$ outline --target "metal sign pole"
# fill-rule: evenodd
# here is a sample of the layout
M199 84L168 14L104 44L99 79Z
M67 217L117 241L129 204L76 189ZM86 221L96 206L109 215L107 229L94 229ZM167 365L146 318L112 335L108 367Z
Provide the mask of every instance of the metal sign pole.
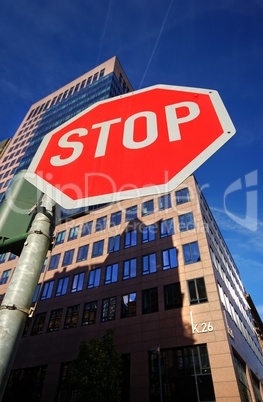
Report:
M54 220L53 216L54 202L48 197L44 195L40 205L41 211L36 214L25 243L17 265L0 308L0 400L2 400L22 334L25 326L26 320L31 308L33 296L39 279L44 261L51 242L51 238L54 228Z

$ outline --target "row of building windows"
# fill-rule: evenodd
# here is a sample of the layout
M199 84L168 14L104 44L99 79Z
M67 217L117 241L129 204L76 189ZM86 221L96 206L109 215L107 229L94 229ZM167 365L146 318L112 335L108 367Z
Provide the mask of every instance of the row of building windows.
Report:
M183 232L194 228L194 220L192 212L187 213L178 216L178 223L179 231ZM166 236L168 231L170 235L175 233L174 223L172 218L160 221L160 228L161 236ZM138 218L138 206L135 205L125 209L125 222L129 222ZM158 198L159 212L165 209L171 207L171 194L167 194ZM154 211L154 200L150 200L142 203L142 216L151 215ZM111 214L110 219L109 226L112 227L122 224L122 211L120 210ZM107 229L107 216L97 218L95 226L94 232L98 232ZM183 190L176 191L176 199L177 205L189 201L189 192L187 198L185 196L185 189ZM81 236L85 236L92 233L93 225L93 221L90 221L83 224L81 232ZM77 238L79 233L80 225L70 228L67 240L69 241ZM56 236L55 245L63 243L66 237L66 230L64 230L59 232ZM148 227L153 234L154 235L157 229L157 224L153 224ZM164 200L170 201L168 203Z
M179 282L163 286L164 306L165 310L182 307L182 296ZM158 292L158 287L142 290L141 295L141 314L147 314L159 311ZM202 303L207 301L206 289L205 288L204 278L197 278L192 280L188 281L188 285L190 304ZM137 292L132 292L121 296L120 318L127 318L137 315ZM101 307L100 322L112 321L116 318L117 296L102 299ZM90 325L96 323L98 304L98 300L85 303L83 308L81 326ZM77 327L80 310L80 304L69 306L67 309L64 321L64 329L73 328ZM63 309L59 308L51 311L47 327L47 332L52 332L60 329ZM31 332L32 335L43 333L47 312L36 314Z
M196 241L182 245L185 265L192 264L201 260L198 244ZM178 266L177 251L178 250L174 247L161 251L162 261L162 269L165 270L179 267ZM142 256L141 261L141 267L142 275L145 275L157 272L157 252L148 254ZM123 279L129 279L137 277L137 270L138 258L136 257L123 261ZM119 262L106 266L106 278L108 278L106 283L112 283L118 281ZM90 271L90 281L92 282L91 278L94 277L95 283L89 283L89 287L95 287L100 285L100 275L102 267L100 267ZM64 252L62 263L62 266L72 265L75 248ZM89 246L87 245L79 247L77 254L76 262L87 260ZM50 271L58 268L61 254L60 253L51 256L47 269ZM104 240L99 240L93 244L92 257L95 257L103 254L103 244ZM12 270L8 269L3 271L0 280L0 285L3 285L7 283ZM46 268L47 260L46 258L42 271ZM10 254L10 257L14 256L14 254ZM111 244L109 238L109 245Z
M54 97L53 99L46 102L31 111L27 119L28 120L40 114L46 110L49 107L53 106L61 101L65 99L69 96L83 89L87 86L102 78L104 76L105 70L106 69L103 69L99 71L90 76L86 79L85 79L65 91Z
M102 285L102 276L104 285L117 282L119 280L120 272L120 263L113 263L102 267L97 267L89 271L87 286L88 289L95 288ZM141 275L146 275L156 273L158 268L157 257L157 253L154 252L143 256L141 260ZM162 270L166 270L173 269L178 267L177 251L176 248L171 248L161 251L162 263ZM138 273L138 258L135 257L122 262L122 280L128 280L137 277ZM84 271L80 273L74 274L71 286L71 293L82 291L84 286L85 278L85 273ZM55 296L61 296L67 294L70 279L68 275L59 279L58 282ZM43 284L40 300L44 300L53 297L54 279ZM1 282L2 284L6 283L11 272L11 270L7 270L2 273ZM41 286L42 285L38 284L33 300L36 301L38 297Z
M218 282L218 288L221 302L231 319L239 330L261 363L262 365L263 363L263 358L262 351L259 344L256 333L254 328L252 328L252 332L250 333L239 316L233 305L230 301L229 298L223 290L220 284Z

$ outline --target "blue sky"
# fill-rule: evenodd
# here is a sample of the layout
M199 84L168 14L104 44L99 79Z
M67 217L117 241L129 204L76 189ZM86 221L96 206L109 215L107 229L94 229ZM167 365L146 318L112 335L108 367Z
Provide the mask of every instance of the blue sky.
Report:
M263 164L262 160L263 144L263 0L80 0L0 0L0 140L12 136L31 104L113 56L117 55L135 89L158 84L164 84L215 89L221 96L237 130L236 135L195 172L198 181L240 271L246 290L250 293L263 318L263 200L262 187Z

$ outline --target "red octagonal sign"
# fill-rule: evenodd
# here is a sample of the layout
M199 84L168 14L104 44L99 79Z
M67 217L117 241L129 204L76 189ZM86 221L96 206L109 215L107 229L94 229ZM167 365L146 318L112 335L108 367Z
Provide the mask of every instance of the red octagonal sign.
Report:
M235 129L218 93L212 90L162 85L158 85L96 103L45 136L28 170L25 178L65 208L74 208L169 191L175 188L228 140L234 135Z

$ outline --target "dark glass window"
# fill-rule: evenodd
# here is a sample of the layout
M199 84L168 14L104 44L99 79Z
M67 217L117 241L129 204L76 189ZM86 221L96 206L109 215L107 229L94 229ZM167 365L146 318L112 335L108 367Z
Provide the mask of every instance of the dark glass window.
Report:
M39 283L36 287L32 300L32 303L35 303L37 301L39 294L40 289L40 285Z
M151 242L149 241L154 241L156 238L157 227L156 224L151 224L147 226L142 226L142 243Z
M11 253L10 254L8 259L9 261L12 260L16 259L17 256L15 254Z
M127 248L132 247L136 245L137 245L137 230L133 230L125 233L124 247Z
M85 236L91 234L92 230L92 226L93 222L91 221L87 222L85 222L82 227L82 229L81 236Z
M68 239L69 241L72 240L76 239L78 236L79 226L76 226L70 229Z
M111 298L107 298L102 301L102 306L101 321L103 322L108 321L115 320L116 304L116 297L109 297Z
M92 258L99 256L101 256L103 253L104 244L104 240L100 240L98 241L93 243L92 256Z
M73 280L71 288L71 293L77 292L82 290L83 288L85 274L83 271L82 273L76 274L73 276Z
M62 266L66 266L72 264L74 252L76 250L73 249L65 251L63 259Z
M122 296L121 307L121 318L125 318L129 317L136 316L136 292L134 292Z
M62 308L59 309L53 310L52 309L50 316L49 322L48 325L47 332L51 332L58 331L60 326L62 314Z
M168 236L173 235L174 233L174 227L173 218L169 218L169 219L162 220L160 223L160 235L162 238Z
M108 243L108 253L113 253L111 252L119 251L120 249L120 235L115 235L117 236L113 236L109 238Z
M89 245L84 245L79 247L77 255L76 262L85 261L87 258L88 253Z
M67 276L68 277L60 278L57 285L56 293L56 297L59 296L65 295L67 293L67 289L69 281L69 277Z
M110 227L111 225L111 227L119 225L121 222L122 212L120 211L118 211L111 214Z
M101 217L97 219L96 223L96 227L95 231L97 232L105 229L106 227L107 217L105 216L103 217Z
M54 284L54 281L47 281L49 282L45 282L42 290L41 300L43 300L51 298Z
M77 323L78 319L80 305L75 305L67 308L66 316L64 325L64 329L75 328L77 327Z
M125 217L126 222L133 220L137 218L137 205L133 205L135 206L132 206L126 209L126 219Z
M98 268L90 270L89 275L88 282L88 286L86 287L91 288L98 287L100 283L101 270L101 266L100 268Z
M182 307L182 296L181 292L180 283L178 282L179 283L175 283L169 284L164 286L164 298L165 310Z
M89 302L85 303L83 312L82 321L82 325L88 325L95 324L96 319L97 307L97 301L91 301L93 302Z
M142 291L142 314L146 314L156 312L158 311L158 288L156 287L157 288L153 288L147 289Z
M188 287L190 303L191 305L200 303L207 302L207 296L205 284L203 276L202 278L198 278L191 280L188 281Z
M190 197L188 188L184 188L184 189L179 190L175 192L176 200L177 205L179 205L187 202L190 201Z
M142 216L146 216L152 214L154 211L154 204L153 200L149 200L142 203Z
M0 281L0 285L5 284L6 284L10 275L11 271L11 269L9 269L4 271L3 271Z
M118 263L114 263L116 264L113 264L106 266L105 280L105 284L109 284L112 283L117 282L118 278Z
M185 265L194 263L200 261L200 254L198 244L197 242L193 242L191 243L185 244L183 245L183 249L184 261Z
M123 278L124 280L129 279L136 277L136 270L137 260L138 259L134 258L132 259L131 259L124 261L123 266Z
M167 209L171 207L171 198L170 194L166 194L164 195L159 197L158 200L158 206L160 211L163 210Z
M150 371L149 375L150 381L150 401L159 401L158 386L159 379L158 374L158 359L161 355L163 394L165 395L165 401L208 401L215 402L215 397L208 353L206 345L195 346L169 349L161 350L159 355L155 353L150 353Z
M3 253L5 254L1 254L0 257L0 264L5 262L7 255L7 253Z
M56 236L55 243L55 245L60 244L62 244L64 242L65 238L66 230L65 230L58 232Z
M156 272L157 270L157 264L156 253L152 253L142 257L142 274L144 275Z
M178 267L177 250L176 248L169 248L171 249L163 250L162 253L162 258L163 270L171 269L174 268Z
M190 230L194 228L194 221L192 212L190 212L179 216L179 227L181 232Z
M60 258L61 254L59 253L60 254L56 254L51 256L49 265L48 270L53 270L58 268Z
M31 335L35 335L43 333L44 325L45 324L46 312L41 313L37 314L36 314L32 329L31 334Z

